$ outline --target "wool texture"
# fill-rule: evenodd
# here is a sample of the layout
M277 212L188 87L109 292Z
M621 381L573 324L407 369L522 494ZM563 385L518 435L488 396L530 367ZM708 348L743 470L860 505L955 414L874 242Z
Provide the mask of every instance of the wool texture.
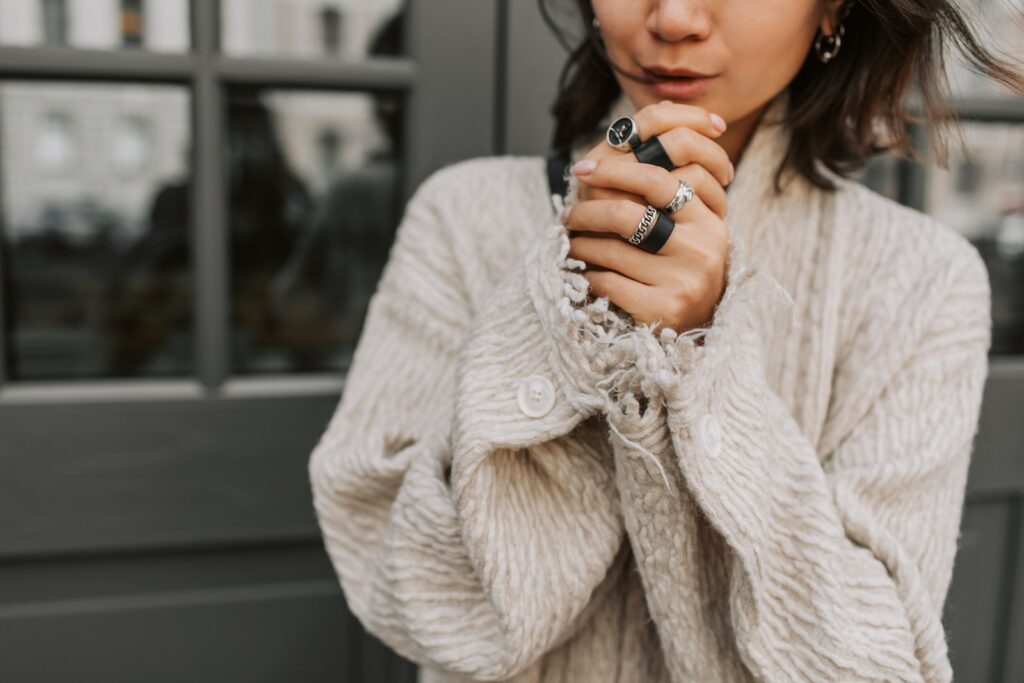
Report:
M952 679L942 615L957 550L969 460L978 423L991 339L990 285L984 262L967 239L937 220L824 170L840 188L832 194L790 174L778 196L772 183L791 134L778 120L787 103L784 93L770 103L738 163L727 194L729 239L726 288L709 325L682 335L638 323L606 298L589 296L583 262L568 257L569 239L557 211L578 200L578 181L572 177L565 197L549 195L544 159L538 156L478 157L443 167L422 182L407 205L367 315L339 403L307 463L316 516L349 607L368 632L420 667L420 682L433 683L480 680L525 682L948 681ZM537 374L554 386L555 406L541 417L528 416L516 400L521 381ZM623 94L607 119L636 110ZM597 136L572 150L576 160L598 141Z

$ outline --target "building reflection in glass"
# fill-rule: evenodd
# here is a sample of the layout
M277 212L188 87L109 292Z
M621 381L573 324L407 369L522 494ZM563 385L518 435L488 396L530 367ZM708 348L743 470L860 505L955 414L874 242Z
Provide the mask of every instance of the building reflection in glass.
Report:
M370 55L403 55L406 47L399 40L388 53L380 50L379 37L387 32L399 37L392 29L383 28L397 16L404 15L405 0L276 0L221 0L221 40L225 54L236 56L284 56L310 58L331 57L359 61Z
M186 52L190 47L189 14L189 0L0 0L0 45L27 46L54 46L95 49L137 48L157 52Z
M167 188L188 188L189 106L187 92L181 87L8 82L0 84L0 217L2 221L5 326L8 373L12 379L97 378L187 374L191 371L192 343L187 213L166 207Z
M237 88L228 97L230 250L231 257L232 357L234 371L239 374L344 370L362 330L367 305L382 271L402 209L399 197L404 96L393 92L331 92L281 91ZM394 55L401 44L402 15L395 15L381 26L368 47L372 55Z
M952 137L950 167L948 171L932 166L929 171L926 202L928 211L941 221L968 237L982 255L988 267L992 290L993 354L1024 354L1024 127L1008 124L963 123L966 154L961 153L956 137Z
M229 198L231 237L231 284L234 369L240 373L338 370L345 367L360 332L367 304L382 270L400 212L398 204L398 160L401 96L389 93L323 93L234 90L229 98Z

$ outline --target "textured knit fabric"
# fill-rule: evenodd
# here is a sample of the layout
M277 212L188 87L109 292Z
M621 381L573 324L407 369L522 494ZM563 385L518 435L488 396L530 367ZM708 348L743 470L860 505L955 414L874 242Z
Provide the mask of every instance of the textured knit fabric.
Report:
M603 298L588 297L583 262L567 257L569 241L556 211L578 197L574 178L566 197L548 196L544 159L536 155L475 158L446 166L423 181L408 204L376 292L336 411L310 457L309 474L324 542L351 610L369 632L420 667L421 682L478 680L618 682L699 681L949 681L952 677L941 616L955 558L969 461L978 421L991 335L990 290L984 262L965 238L936 220L829 173L841 189L829 194L794 176L779 197L771 187L790 132L776 122L787 101L774 99L740 159L728 195L729 247L726 290L709 324L694 334L655 333ZM531 418L516 399L520 383L534 374L548 379L557 397L550 413ZM622 95L608 116L636 111ZM577 159L596 139L573 150Z

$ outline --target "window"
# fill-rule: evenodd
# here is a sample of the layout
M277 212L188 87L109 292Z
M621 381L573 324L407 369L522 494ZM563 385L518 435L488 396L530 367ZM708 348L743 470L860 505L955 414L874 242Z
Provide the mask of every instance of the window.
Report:
M399 132L401 128L401 97L394 93L326 93L242 88L231 91L228 98L229 213L232 274L231 288L233 369L241 373L318 371L344 368L361 331L367 304L382 271L399 217Z
M337 57L351 60L373 55L398 55L404 53L401 29L402 4L400 0L376 0L369 2L346 0L223 0L222 41L225 53L232 55L252 55L313 58L318 57Z
M192 321L189 216L184 199L191 189L189 95L183 86L127 84L91 84L0 80L0 204L4 251L4 302L7 308L8 377L12 380L183 375L192 369Z
M183 52L196 42L196 50L148 70L127 56L99 64L87 82L60 80L64 59L41 64L36 77L0 79L0 231L3 237L4 369L7 381L179 378L216 386L234 376L340 373L347 365L401 213L406 96L413 72L390 65L375 81L362 70L367 59L400 57L405 13L399 3L224 1L223 38L227 52L335 58L338 65L311 89L308 70L299 62L282 61L272 77L260 82L261 66L250 67L245 58L215 64L216 3L193 3L204 39L188 35L189 4L181 0L115 0L99 4L70 0L1 0L0 44L106 48L114 56L133 50Z

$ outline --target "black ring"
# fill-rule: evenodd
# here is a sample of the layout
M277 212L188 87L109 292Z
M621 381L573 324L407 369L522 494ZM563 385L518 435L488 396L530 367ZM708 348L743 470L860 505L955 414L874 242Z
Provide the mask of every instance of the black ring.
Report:
M667 241L675 228L675 221L658 209L656 219L648 235L638 246L649 253L656 254L663 246Z
M633 148L634 154L641 163L647 163L662 167L670 171L674 169L675 165L660 141L657 135L654 135Z

